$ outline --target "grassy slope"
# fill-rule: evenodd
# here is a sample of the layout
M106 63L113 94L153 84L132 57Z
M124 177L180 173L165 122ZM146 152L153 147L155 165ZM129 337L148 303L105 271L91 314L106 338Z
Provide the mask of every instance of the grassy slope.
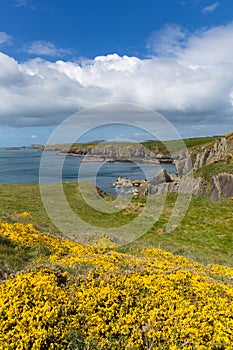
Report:
M177 148L182 147L181 140L176 141L171 140L173 141L166 141L162 143L161 141L148 141L142 142L142 144L151 150L155 152L167 153L167 148L165 147L171 148L175 148L173 149L177 150ZM211 137L189 138L183 140L185 144L188 149L194 148L198 146L213 143L220 136L213 136Z
M163 213L156 224L142 237L138 241L119 249L128 251L138 247L147 246L160 247L176 254L180 254L204 263L213 262L233 266L233 254L231 254L232 240L232 203L228 200L223 200L218 203L213 203L203 198L193 197L190 207L180 226L171 234L166 234L165 229L167 220L175 202L176 194L169 194L166 203ZM10 222L32 223L40 232L58 235L61 234L48 217L41 200L39 189L38 185L0 185L0 220ZM108 227L110 219L112 227L121 225L131 221L138 214L146 199L133 199L126 211L109 214L100 213L89 207L82 199L76 183L65 183L64 190L72 208L83 220L101 227ZM0 238L0 261L2 265L2 271L8 272L22 269L33 260L38 257L39 252L22 248L6 239ZM211 176L223 171L233 173L233 163L221 162L202 167L196 172L195 176L201 176L210 181ZM187 147L192 149L201 145L210 144L214 142L218 136L211 137L193 138L183 140ZM166 152L165 145L159 141L150 141L142 143L153 151ZM33 215L29 218L18 216L22 211L27 211ZM169 147L176 146L176 141L167 141ZM112 199L108 196L106 200Z
M158 141L149 140L147 141L141 142L142 144L150 150L156 153L167 153L168 149L172 149L176 150L180 148L178 147L183 147L183 143L181 143L181 140L175 141L177 140L165 141L164 142ZM55 150L61 150L65 151L70 150L71 152L77 150L91 149L95 147L98 143L99 142L95 143L72 144L58 144L46 146L48 149ZM189 138L183 140L187 148L193 148L201 145L213 143L220 136L213 136L209 137ZM111 145L111 143L108 144Z
M233 225L232 214L233 205L230 201L226 199L216 203L200 197L193 197L188 211L180 226L174 232L169 234L165 232L165 226L171 210L175 202L176 194L168 194L166 204L163 212L158 221L147 233L136 242L124 247L119 248L122 251L131 251L135 253L137 249L143 246L147 246L160 247L166 250L201 262L205 264L212 263L224 264L229 266L233 266L233 260L232 247L233 243L232 230ZM0 185L0 194L1 198L0 205L0 219L3 221L13 222L32 223L40 232L56 234L60 234L58 230L52 223L48 217L43 207L40 197L39 189L37 185ZM128 207L125 211L112 214L102 214L88 207L83 201L77 187L77 183L65 183L64 189L70 204L74 211L84 219L90 223L94 223L101 227L108 226L110 219L112 226L117 226L128 222L136 216L145 201L145 197L140 199L133 199ZM12 263L9 268L13 270L21 269L33 259L38 256L38 252L34 251L21 250L17 247L11 246L8 241L0 241L0 252L4 252L1 256L1 260L5 261L7 266L9 266L9 256L12 256ZM24 211L31 213L33 217L21 217L17 215ZM107 200L111 200L110 196Z
M222 161L207 165L206 165L199 169L195 172L195 177L201 176L202 177L209 181L210 180L212 176L216 176L217 174L225 172L233 174L233 162L227 161Z

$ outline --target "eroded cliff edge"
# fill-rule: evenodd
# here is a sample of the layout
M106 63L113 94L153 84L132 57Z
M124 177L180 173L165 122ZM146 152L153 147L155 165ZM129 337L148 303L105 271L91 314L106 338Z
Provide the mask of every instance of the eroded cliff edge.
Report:
M219 201L222 197L229 198L233 201L233 174L233 133L224 136L211 143L195 147L190 150L190 156L192 160L192 170L187 158L183 157L176 160L176 166L180 171L181 176L168 181L160 181L160 183L156 183L156 177L149 182L147 188L142 189L144 193L178 192L184 192L188 188L192 188L192 192L194 195L207 197L213 201Z

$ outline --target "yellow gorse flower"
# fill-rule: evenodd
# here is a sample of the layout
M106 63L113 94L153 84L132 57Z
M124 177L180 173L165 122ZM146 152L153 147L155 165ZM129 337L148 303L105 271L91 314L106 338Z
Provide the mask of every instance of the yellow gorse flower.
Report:
M41 349L126 350L163 349L171 350L186 349L194 350L215 349L224 349L229 350L233 348L233 290L232 285L233 269L223 266L211 265L207 267L180 256L175 256L160 249L142 249L137 256L120 253L114 250L83 246L71 241L38 233L32 225L12 224L0 222L0 234L5 236L27 248L43 245L49 249L49 256L41 256L39 260L40 264L32 270L17 275L0 284L0 349ZM45 268L42 264L47 264L50 268Z

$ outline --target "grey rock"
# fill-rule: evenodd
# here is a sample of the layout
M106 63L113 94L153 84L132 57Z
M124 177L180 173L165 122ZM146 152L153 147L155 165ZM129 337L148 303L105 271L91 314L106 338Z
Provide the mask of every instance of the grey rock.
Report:
M186 177L179 178L176 180L171 182L167 182L161 183L157 185L152 185L151 182L148 186L147 191L150 194L164 193L165 192L169 193L174 192L187 193L191 193L198 196L206 196L207 182L204 178L199 177L194 179L190 176L186 176Z
M201 177L198 177L193 179L193 188L192 193L197 196L201 196L206 197L207 195L207 187L208 183L205 179Z
M175 163L178 175L181 176L187 175L187 174L191 172L193 167L192 162L190 158L185 158L181 160L176 160Z
M171 182L171 179L169 175L166 171L167 170L163 169L160 171L151 179L150 184L152 186L158 185L164 183Z
M227 198L232 197L233 195L233 175L228 173L220 173L216 176L213 176L211 180L210 194L209 198L213 201L219 201L221 197L221 196Z
M219 201L220 199L220 190L218 182L216 177L212 177L210 187L210 194L209 199L213 201Z
M224 159L228 154L231 154L232 150L232 139L228 140L226 136L216 140L213 146L211 147L206 148L202 149L197 153L196 158L194 164L194 170L196 170L207 164Z
M220 188L222 196L228 198L233 196L233 175L228 173L222 173L218 174L218 179L220 186Z

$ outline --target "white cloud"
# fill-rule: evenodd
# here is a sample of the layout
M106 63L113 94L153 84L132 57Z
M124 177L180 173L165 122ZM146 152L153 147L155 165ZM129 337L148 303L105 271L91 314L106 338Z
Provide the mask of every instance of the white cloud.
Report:
M186 43L187 39L189 35L188 31L183 27L179 25L175 24L165 24L161 30L156 31L152 33L147 43L147 47L158 55L166 56L168 57L172 57L176 56L178 52L180 52Z
M31 139L35 139L39 137L38 136L37 134L33 134L29 137L31 137Z
M225 26L217 27L191 35L187 35L182 47L177 50L175 57L150 57L146 59L142 59L114 54L103 56L99 56L92 60L83 60L78 63L61 60L54 62L43 60L38 58L21 63L6 55L0 53L0 125L20 127L27 126L37 126L58 124L73 112L96 104L112 102L126 102L144 105L160 111L174 123L186 125L192 125L199 124L208 126L217 124L224 125L233 125L233 23Z
M227 25L223 26L214 27L196 34L190 37L186 45L186 47L183 51L179 53L179 58L194 64L210 66L214 64L215 65L224 64L233 62L233 21Z
M11 36L4 32L0 32L0 44L9 44L11 42L12 38Z
M26 51L31 54L36 55L42 56L61 57L65 56L70 53L70 51L66 49L58 48L52 43L48 41L39 40L32 42L32 43L25 47L25 51Z
M202 13L206 14L211 13L215 11L219 5L219 4L220 3L216 2L212 4L207 6L202 9Z

